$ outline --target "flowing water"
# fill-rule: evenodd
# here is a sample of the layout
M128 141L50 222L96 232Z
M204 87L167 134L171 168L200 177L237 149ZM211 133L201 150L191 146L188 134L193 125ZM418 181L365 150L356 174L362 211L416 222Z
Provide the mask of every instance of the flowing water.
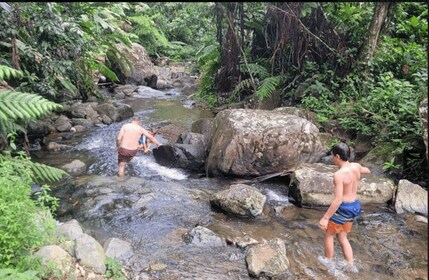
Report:
M364 206L363 214L354 225L349 239L354 251L356 271L350 271L345 267L340 247L335 243L335 258L333 263L327 263L324 259L323 235L316 225L327 208L299 208L293 205L287 195L287 177L252 184L268 197L262 216L253 219L239 218L212 209L209 202L210 195L226 188L236 180L225 178L199 178L189 171L164 167L157 164L151 154L139 154L127 165L125 178L117 178L117 160L115 148L115 138L121 126L129 120L107 126L99 126L66 142L71 147L61 152L38 152L33 154L34 159L58 168L78 158L87 164L87 174L74 177L56 187L56 195L62 199L58 219L64 221L74 218L80 222L86 232L102 243L110 237L116 237L131 242L133 254L124 260L124 267L130 279L252 279L248 274L245 258L247 249L230 244L225 247L202 247L184 242L183 235L197 225L205 226L227 240L249 237L259 241L281 238L286 244L286 253L290 262L289 272L276 279L428 279L427 223L418 222L414 215L398 215L386 206ZM193 108L189 102L184 102L177 91L172 90L150 95L136 96L123 102L132 105L135 114L141 117L143 126L153 126L166 121L190 128L191 123L200 118L211 116L210 112ZM164 144L168 141L158 134L157 139Z

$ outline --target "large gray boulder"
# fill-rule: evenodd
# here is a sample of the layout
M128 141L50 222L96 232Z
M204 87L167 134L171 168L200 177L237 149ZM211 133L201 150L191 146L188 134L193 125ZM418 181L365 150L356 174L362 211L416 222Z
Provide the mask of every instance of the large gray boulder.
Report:
M302 163L319 161L323 153L323 149L319 137L319 130L314 124L303 118L274 111L245 109L227 109L218 113L215 119L215 131L209 145L210 152L207 160L206 169L208 175L215 175L225 174L241 176L249 175L259 176L295 168Z
M234 184L236 185L231 185L229 189L218 192L213 195L210 201L212 205L216 206L227 212L240 216L247 216L254 217L258 216L262 213L266 198L257 188L243 184Z
M134 111L132 109L130 105L125 104L117 102L116 103L112 103L106 102L95 107L95 110L102 116L106 116L110 118L113 122L117 122L131 117L134 115Z
M246 256L246 261L248 269L249 274L254 277L269 277L270 280L273 277L279 276L285 273L289 270L289 261L286 254L286 247L284 241L278 238L250 247ZM277 279L285 279L283 278L274 278Z
M399 215L405 212L416 213L422 214L428 216L428 192L420 186L403 179L399 181L398 185L398 189L395 202L395 210Z
M146 85L145 78L149 77L153 74L158 74L154 70L154 65L151 60L144 47L137 43L132 43L131 49L123 44L117 44L116 47L126 58L130 63L131 67L125 63L118 65L114 63L113 70L118 76L122 84L127 84Z
M312 206L329 206L333 199L333 192L334 188L333 183L333 173L339 169L334 165L328 165L321 163L314 163L312 164L304 164L295 170L291 177L292 183L289 190L289 194L296 202L299 206L303 205ZM362 204L385 204L393 198L396 187L392 180L371 174L366 174L361 177L360 185L357 192L358 198Z

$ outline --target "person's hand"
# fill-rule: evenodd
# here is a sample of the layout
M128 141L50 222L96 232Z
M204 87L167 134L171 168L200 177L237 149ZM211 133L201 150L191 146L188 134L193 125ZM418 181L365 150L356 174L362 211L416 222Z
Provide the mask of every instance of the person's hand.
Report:
M322 231L326 231L328 223L329 220L324 217L323 216L320 220L318 225L319 227Z

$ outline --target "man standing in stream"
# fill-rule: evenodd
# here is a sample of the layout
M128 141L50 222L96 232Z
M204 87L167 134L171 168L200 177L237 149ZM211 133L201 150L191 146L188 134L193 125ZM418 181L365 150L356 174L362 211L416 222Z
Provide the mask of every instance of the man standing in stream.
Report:
M357 192L360 180L362 174L366 174L371 173L369 169L360 165L359 163L349 162L350 150L346 143L341 142L335 145L332 149L332 161L339 169L333 174L334 194L334 198L330 206L319 222L320 229L324 231L325 256L328 261L332 261L334 254L334 238L336 235L339 242L345 258L349 267L354 271L353 260L353 253L352 248L348 240L347 235L351 230L353 222L361 213L361 205L357 197Z
M131 118L131 122L123 125L120 130L117 136L116 140L116 144L118 155L118 176L122 178L125 174L125 166L137 153L139 149L139 144L138 142L141 135L143 134L159 147L161 144L158 140L145 129L140 125L141 123L140 119L135 116Z

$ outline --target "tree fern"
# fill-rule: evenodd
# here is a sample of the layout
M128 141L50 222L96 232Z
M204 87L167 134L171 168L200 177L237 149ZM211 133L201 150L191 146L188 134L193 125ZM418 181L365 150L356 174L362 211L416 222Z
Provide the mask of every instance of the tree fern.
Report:
M248 64L240 64L239 68L241 73L250 73L254 76L260 78L258 79L262 80L269 77L270 75L269 71L263 66L260 65L255 63L250 63Z
M273 77L270 77L263 80L257 90L256 94L259 98L264 99L270 96L278 87L283 81L283 77L281 76L277 76Z
M5 65L0 65L0 81L5 80L7 80L11 78L21 78L23 77L23 73L21 71L17 70Z
M0 120L16 120L20 119L25 120L37 119L57 109L63 108L62 106L53 102L49 101L38 95L29 93L17 92L9 90L0 91Z
M33 178L32 178L35 182L39 184L49 182L53 182L61 180L64 176L68 175L68 173L61 169L48 166L43 164L35 163L32 162L30 167L33 173Z
M232 93L232 96L236 96L242 91L245 89L253 88L252 87L252 81L249 77L249 79L245 79L241 81L241 82L236 85Z

